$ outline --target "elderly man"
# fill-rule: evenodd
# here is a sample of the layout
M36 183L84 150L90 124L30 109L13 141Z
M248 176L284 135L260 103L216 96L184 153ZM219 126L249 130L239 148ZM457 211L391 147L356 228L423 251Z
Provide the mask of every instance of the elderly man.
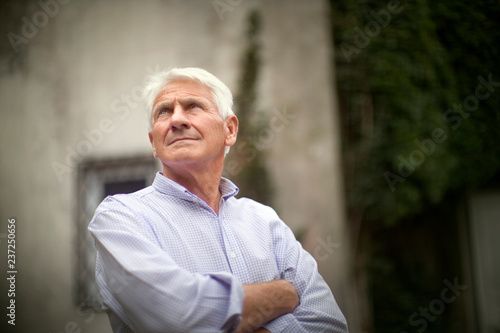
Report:
M315 259L301 247L290 230L271 208L245 198L235 199L238 189L231 181L222 177L224 157L237 138L238 121L232 110L232 95L228 88L216 77L204 70L195 67L160 72L151 76L144 90L151 122L149 136L155 157L161 161L164 171L158 173L152 185L138 192L107 197L99 206L89 226L97 247L96 280L114 332L347 332L345 320L329 288L318 272Z

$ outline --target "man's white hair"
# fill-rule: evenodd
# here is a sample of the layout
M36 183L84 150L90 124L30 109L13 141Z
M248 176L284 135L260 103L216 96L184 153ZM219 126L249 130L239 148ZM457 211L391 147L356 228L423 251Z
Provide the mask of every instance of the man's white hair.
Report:
M220 80L215 76L204 69L192 67L186 68L174 68L157 72L148 76L143 91L143 97L145 101L147 110L149 117L149 130L152 131L153 121L153 110L154 102L164 86L172 82L182 80L190 80L198 82L210 89L215 104L222 119L224 119L234 114L233 108L233 97L229 88ZM225 155L229 152L229 147L225 147Z

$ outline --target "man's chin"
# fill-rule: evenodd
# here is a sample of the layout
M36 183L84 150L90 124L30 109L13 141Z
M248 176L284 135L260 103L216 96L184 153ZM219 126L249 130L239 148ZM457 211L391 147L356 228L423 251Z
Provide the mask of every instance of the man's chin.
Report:
M173 154L166 159L167 163L172 163L176 164L181 163L194 163L198 160L193 156L193 154L188 152L186 153L179 153Z
M160 158L163 164L170 165L189 164L193 164L200 163L200 157L191 149L176 149L176 151L168 154L164 159Z

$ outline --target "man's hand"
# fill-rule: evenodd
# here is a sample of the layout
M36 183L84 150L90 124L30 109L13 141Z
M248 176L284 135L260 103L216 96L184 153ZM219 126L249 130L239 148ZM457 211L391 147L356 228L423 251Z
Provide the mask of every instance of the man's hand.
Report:
M289 282L285 280L276 280L268 282L244 285L245 297L243 305L242 321L235 332L240 333L253 332L258 328L257 332L267 332L267 330L259 327L282 315L292 312L299 304L299 298L295 287Z

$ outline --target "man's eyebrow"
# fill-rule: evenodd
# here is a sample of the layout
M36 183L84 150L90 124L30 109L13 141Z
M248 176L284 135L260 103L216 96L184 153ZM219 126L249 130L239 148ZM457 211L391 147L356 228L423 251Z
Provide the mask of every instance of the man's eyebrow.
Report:
M188 96L190 97L184 97L178 98L179 103L184 104L200 104L204 105L208 104L208 102L205 98L199 97L194 97Z
M167 107L171 107L173 105L173 101L165 100L159 102L154 105L153 110L157 110L161 108Z

